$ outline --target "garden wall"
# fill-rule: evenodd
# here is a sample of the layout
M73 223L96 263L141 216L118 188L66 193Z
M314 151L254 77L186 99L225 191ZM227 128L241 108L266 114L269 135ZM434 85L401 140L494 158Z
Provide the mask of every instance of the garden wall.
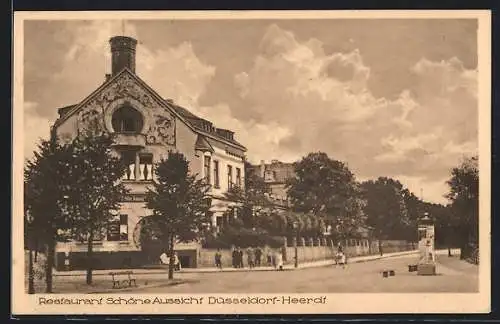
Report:
M299 240L297 248L298 262L309 262L332 259L337 251L338 243L328 240L317 241ZM379 254L379 241L374 241L370 242L367 240L347 240L342 243L343 249L348 257ZM406 241L385 240L381 242L383 253L387 253L407 251L415 249L416 245ZM197 267L215 267L214 257L217 249L199 249ZM232 251L229 249L220 249L223 267L232 267ZM286 244L288 245L284 250L284 260L285 264L290 264L294 262L294 256L295 252L292 244ZM263 255L261 261L261 265L267 265L266 255L268 251L275 251L279 249L269 249L263 248ZM243 262L245 267L247 267L247 260L246 249L243 249Z

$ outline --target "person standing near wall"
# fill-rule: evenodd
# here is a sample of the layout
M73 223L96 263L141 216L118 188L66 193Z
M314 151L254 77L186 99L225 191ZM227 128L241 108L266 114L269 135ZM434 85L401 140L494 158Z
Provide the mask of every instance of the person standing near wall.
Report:
M267 264L268 266L272 266L275 267L274 258L272 254L272 252L270 248L269 247L266 249L267 255Z
M255 251L255 263L256 267L260 267L261 263L262 251L260 248L261 247L257 247Z
M233 268L237 268L238 264L237 265L238 253L236 248L233 248L232 255L232 264Z
M255 264L254 263L254 252L251 246L247 250L247 262L250 269L252 269L253 268Z
M215 261L215 266L220 269L222 269L222 264L221 260L222 256L221 257L220 249L217 249L217 250L214 257Z
M243 259L243 253L242 249L238 248L238 267L240 268L244 268Z

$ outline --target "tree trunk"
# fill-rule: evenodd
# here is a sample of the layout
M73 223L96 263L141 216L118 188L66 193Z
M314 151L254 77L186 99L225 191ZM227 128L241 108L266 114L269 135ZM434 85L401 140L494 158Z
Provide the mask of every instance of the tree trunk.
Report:
M90 231L89 236L87 247L87 264L86 277L86 281L87 285L91 285L92 284L92 280L93 256L93 231Z
M39 247L38 240L35 240L34 249L35 249L34 253L35 251L34 258L34 262L37 262L38 256L38 251Z
M378 240L378 245L380 256L383 256L383 252L381 239Z
M30 246L29 253L29 267L28 272L29 270L28 283L28 294L33 294L35 293L34 282L34 278L33 259L33 252Z
M174 267L175 266L174 263L175 259L174 254L175 256L174 245L174 236L172 235L170 235L169 240L169 265L168 278L169 280L173 279Z
M54 255L55 243L54 241L50 241L47 245L47 249L46 268L46 279L45 277L46 285L46 293L52 293L53 291L53 277Z

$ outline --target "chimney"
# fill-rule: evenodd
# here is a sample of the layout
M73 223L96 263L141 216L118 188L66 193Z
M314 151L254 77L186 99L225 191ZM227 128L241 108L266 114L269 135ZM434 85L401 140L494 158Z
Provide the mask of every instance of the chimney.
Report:
M111 56L112 69L111 71L112 75L115 75L125 68L127 68L135 74L135 56L137 41L133 38L126 36L115 36L110 39L111 50L112 58Z
M261 178L264 178L265 176L265 161L263 160L261 160L260 167L260 174Z

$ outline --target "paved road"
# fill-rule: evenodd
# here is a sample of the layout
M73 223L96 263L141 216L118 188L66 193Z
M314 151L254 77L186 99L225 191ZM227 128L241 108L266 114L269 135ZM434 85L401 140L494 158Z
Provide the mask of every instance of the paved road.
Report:
M467 264L456 257L438 256L438 276L417 276L415 272L409 274L407 265L416 262L414 255L353 264L344 269L339 267L329 267L313 268L290 271L208 273L192 274L176 274L177 278L193 279L193 282L167 287L156 287L141 291L141 293L324 293L343 292L347 293L374 292L474 292L478 292L478 270L477 266ZM395 270L395 277L383 278L381 274L382 270Z

